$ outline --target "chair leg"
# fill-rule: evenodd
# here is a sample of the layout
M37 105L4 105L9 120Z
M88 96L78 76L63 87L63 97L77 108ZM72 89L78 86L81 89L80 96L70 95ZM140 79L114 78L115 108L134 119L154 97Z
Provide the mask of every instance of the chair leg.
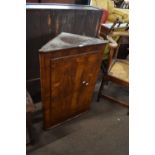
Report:
M104 84L108 81L105 81L105 78L102 78L101 84L99 90L97 98L97 102L101 101L100 100L101 95L102 97L102 91L104 87Z
M98 94L97 98L97 102L99 102L101 97L109 100L113 102L119 103L121 105L125 107L129 107L129 106L126 102L119 100L115 99L115 98L108 95L106 95L103 93L104 87L106 84L107 86L109 81L106 76L104 76L101 82L101 83ZM129 115L129 112L128 113Z
M128 108L129 106L126 102L119 100L118 100L111 96L102 94L101 97L105 98L106 99L119 104L123 106Z

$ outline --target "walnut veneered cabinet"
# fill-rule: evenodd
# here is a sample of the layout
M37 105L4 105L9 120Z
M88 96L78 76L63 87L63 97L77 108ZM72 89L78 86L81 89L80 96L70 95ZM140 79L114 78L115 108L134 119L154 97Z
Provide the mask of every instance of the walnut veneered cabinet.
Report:
M63 32L50 41L39 50L40 67L41 83L41 89L42 99L44 118L44 129L48 128L69 118L74 116L89 109L93 92L102 60L102 56L106 41L100 40L100 39L83 36Z

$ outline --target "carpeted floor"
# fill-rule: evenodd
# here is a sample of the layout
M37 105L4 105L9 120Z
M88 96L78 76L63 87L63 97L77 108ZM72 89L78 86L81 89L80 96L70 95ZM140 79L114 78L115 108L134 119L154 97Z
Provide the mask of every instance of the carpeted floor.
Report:
M127 114L128 109L116 104L103 99L100 100L100 102L96 102L96 97L98 89L100 83L99 81L96 85L90 110L73 119L67 121L60 125L45 131L42 128L42 120L41 105L39 102L37 105L37 109L38 109L34 115L34 131L36 139L36 143L33 145L27 145L27 155L129 155L129 117ZM128 100L128 90L125 89L112 84L109 84L112 86L106 88L108 92L112 93L114 96L118 97L118 96L125 100Z

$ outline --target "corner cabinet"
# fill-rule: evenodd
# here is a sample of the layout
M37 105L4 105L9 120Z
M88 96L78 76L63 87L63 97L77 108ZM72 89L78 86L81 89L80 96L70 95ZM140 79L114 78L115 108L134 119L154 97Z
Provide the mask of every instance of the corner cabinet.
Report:
M40 67L41 83L41 89L42 99L44 118L44 129L48 128L63 121L89 109L93 92L102 60L103 51L106 43L107 42L99 39L87 37L63 32L55 38L50 41L39 50Z

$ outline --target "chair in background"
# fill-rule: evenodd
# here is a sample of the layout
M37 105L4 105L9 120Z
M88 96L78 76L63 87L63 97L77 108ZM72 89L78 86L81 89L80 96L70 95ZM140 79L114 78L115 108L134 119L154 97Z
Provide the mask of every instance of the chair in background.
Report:
M102 23L100 28L99 35L105 39L106 39L107 35L114 31L125 31L129 29L129 22L123 22L118 19L117 19L112 23ZM119 38L119 36L116 37Z
M118 32L125 32L129 30L129 23L123 23L118 19L113 23L109 23L101 24L101 26L98 37L102 39L107 39L107 35L108 35L115 32L115 33ZM113 38L117 43L118 41L119 47L117 47L118 51L118 56L121 58L126 57L124 56L128 55L128 49L127 51L126 47L128 48L129 45L128 44L129 40L128 42L128 37L122 37L119 35L115 35ZM108 44L107 44L104 51L103 52L103 58L101 67L104 72L107 70L108 60L110 48Z
M118 103L124 106L129 107L128 103L123 102L125 101L118 100L115 98L104 94L104 85L108 83L108 81L114 82L115 83L121 86L128 88L129 86L129 63L128 59L118 59L117 56L118 52L119 42L117 43L112 37L118 36L120 37L125 36L129 36L128 31L123 31L125 32L113 32L109 35L107 35L107 39L109 40L109 49L110 49L108 61L108 66L106 71L107 72L103 74L103 76L100 88L99 89L97 101L99 101L101 97L103 97L107 99Z

